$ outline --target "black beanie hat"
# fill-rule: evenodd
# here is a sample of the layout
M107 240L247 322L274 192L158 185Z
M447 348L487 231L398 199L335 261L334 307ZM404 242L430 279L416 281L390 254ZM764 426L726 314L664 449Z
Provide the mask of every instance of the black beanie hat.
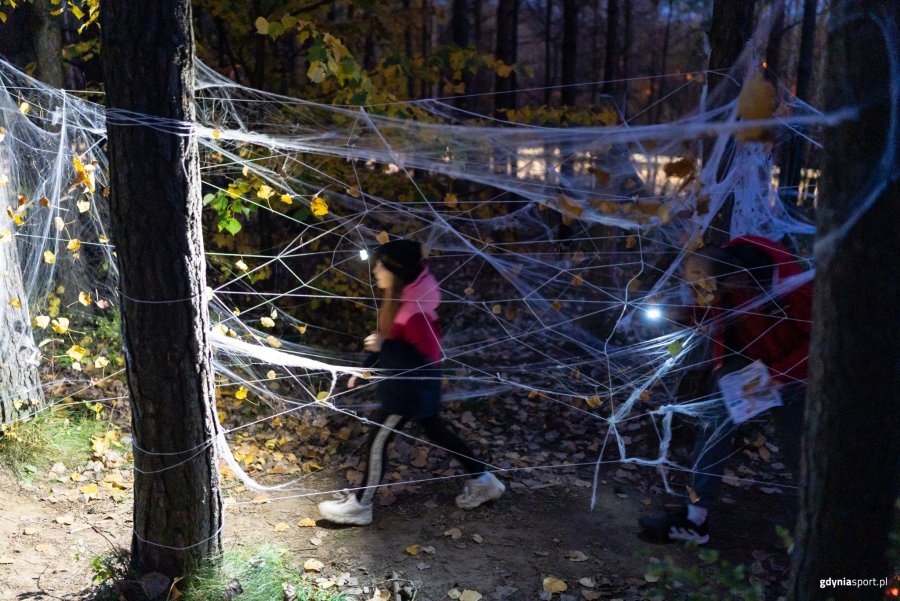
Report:
M381 261L383 266L389 271L396 276L406 285L412 282L422 273L424 266L421 244L411 240L398 239L391 241L376 248L373 255L376 260Z

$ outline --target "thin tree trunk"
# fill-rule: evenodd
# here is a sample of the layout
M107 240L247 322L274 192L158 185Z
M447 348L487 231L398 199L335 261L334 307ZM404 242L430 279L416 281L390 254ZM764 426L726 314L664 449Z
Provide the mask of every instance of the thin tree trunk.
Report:
M63 88L65 81L62 58L62 39L61 18L50 15L52 8L49 0L35 0L34 6L38 24L35 39L38 78L45 83L56 88Z
M406 24L404 30L404 47L406 56L411 62L413 59L413 37L411 21L409 19L409 14L411 6L411 0L403 0L402 4L404 13L406 17ZM411 99L415 97L415 83L414 78L411 73L407 77L406 81L408 98Z
M470 14L468 0L453 0L452 9L452 18L451 27L453 39L453 44L460 48L467 48L470 44L470 24L469 20ZM467 70L462 71L462 81L464 85L465 94L471 94L471 88L473 79L472 74ZM469 105L469 98L465 95L454 99L455 106L464 109L468 109Z
M607 20L606 43L604 63L604 82L602 90L604 94L614 95L616 91L618 75L616 67L618 63L618 36L619 4L618 0L607 0Z
M621 104L623 113L628 119L628 106L630 83L629 85L630 69L630 55L633 33L633 4L632 0L624 0L624 28L623 45L621 55L622 66L620 71L622 80L620 87L622 94L622 102Z
M578 0L563 0L563 39L562 46L561 105L575 107L577 95L576 82L577 63L578 9Z
M815 37L817 0L804 0L803 15L797 72L796 95L798 99L805 101L809 99L813 68L813 53ZM803 138L799 136L792 136L785 158L781 162L783 173L781 186L785 196L795 201L802 200L798 198L805 145Z
M659 123L666 91L667 73L667 66L669 50L671 26L673 11L673 4L674 0L669 0L668 5L668 11L664 33L663 44L659 77L657 81L655 98L654 115L651 123Z
M596 104L599 91L600 70L599 51L600 11L600 0L593 0L593 20L591 50L591 78L593 82L591 86L591 105Z
M517 60L518 35L517 37L518 22L519 0L499 0L497 9L496 28L496 58L509 65L515 64ZM495 113L499 117L503 117L501 109L514 109L517 105L517 80L515 70L507 77L495 76Z
M430 4L429 0L422 0L422 20L421 43L423 59L426 59L430 51L430 30L429 26L430 14ZM421 97L425 98L430 96L427 79L423 78L421 82Z
M767 73L771 72L780 77L784 76L781 67L781 54L784 36L785 7L783 2L775 2L772 9L777 11L773 16L772 23L767 43L766 54L766 61Z
M201 204L197 142L184 127L139 126L122 121L132 112L180 122L194 122L193 85L193 42L190 0L155 0L151 2L105 0L101 13L111 191L111 225L119 263L123 333L135 448L134 527L131 562L137 575L155 571L172 578L184 575L193 562L221 551L222 501L219 488L213 398L214 388L201 223Z
M881 586L821 586L826 578L868 579L895 576L889 557L890 535L894 529L895 503L900 492L900 404L897 399L900 388L900 263L896 259L897 234L900 228L900 182L897 178L900 147L895 129L898 107L895 73L890 68L900 62L896 33L900 24L900 5L894 0L849 0L833 3L827 53L828 83L826 113L849 107L861 108L859 116L826 132L824 165L817 218L816 277L808 399L800 487L800 512L789 601L825 599L864 601L885 598Z
M549 106L552 95L553 76L552 45L552 30L553 0L545 0L544 57L544 104Z

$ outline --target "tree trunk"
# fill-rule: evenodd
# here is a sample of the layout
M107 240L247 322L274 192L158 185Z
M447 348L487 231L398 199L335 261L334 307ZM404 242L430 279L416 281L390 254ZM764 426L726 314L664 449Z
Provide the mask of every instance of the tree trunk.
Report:
M667 67L672 18L673 14L673 0L669 0L668 5L668 11L664 33L661 57L661 64L656 86L655 102L652 123L659 123L666 91L667 73Z
M470 46L470 17L469 4L468 0L453 0L452 9L452 20L451 27L453 39L453 44L460 48L464 48ZM462 80L465 90L464 95L454 98L454 105L462 109L469 109L469 97L465 96L472 93L471 89L473 80L472 74L467 70L462 71Z
M620 87L622 94L621 108L626 120L629 116L628 109L628 105L630 84L629 80L630 76L630 54L633 37L633 4L632 0L624 0L624 28L623 43L621 51L621 68L620 72L622 81Z
M894 130L900 103L891 66L900 63L900 52L893 34L900 25L900 5L894 0L850 0L833 4L827 53L829 81L826 93L828 113L848 107L860 107L859 117L826 131L824 164L818 211L816 255L817 274L814 303L808 402L800 488L800 510L789 599L799 601L828 598L861 600L885 598L880 586L821 588L826 578L868 579L889 577L894 567L888 560L889 541L900 483L900 436L896 435L900 417L900 351L896 341L900 338L900 266L895 253L900 221L900 182L897 178L900 143Z
M549 106L552 95L553 70L552 51L552 28L553 6L552 0L546 0L545 4L544 35L544 104Z
M618 57L618 46L617 42L618 35L619 5L618 0L607 0L607 20L606 43L604 63L604 82L602 90L604 94L613 95L616 93L618 75L617 71Z
M61 18L50 15L52 8L49 0L34 0L35 12L38 22L35 39L37 66L37 75L40 80L49 85L56 88L62 88L65 83L62 58L62 39Z
M563 0L563 39L562 46L561 105L574 107L576 103L577 90L574 84L576 83L577 61L578 11L578 0Z
M422 0L422 23L421 38L422 54L423 60L427 60L428 55L430 51L430 30L429 26L430 16L430 0ZM431 96L427 81L424 77L421 82L421 97L426 98Z
M796 90L795 94L797 98L804 101L809 99L813 67L813 53L815 37L817 0L804 0L804 4L800 46L798 60ZM780 184L784 197L789 198L795 202L799 200L799 189L805 144L803 137L794 135L791 140L784 158L781 162L783 173Z
M719 105L725 104L736 97L739 93L741 84L728 77L728 73L735 63L752 35L754 26L754 15L756 0L713 0L713 13L709 36L711 51L709 62L710 73L708 78L710 91L716 89L721 83L724 87Z
M119 263L123 338L130 395L135 453L134 526L131 562L136 573L160 572L172 578L184 575L194 561L219 553L221 548L222 502L219 488L213 399L214 387L205 286L198 149L189 129L167 125L140 126L124 122L126 111L182 122L194 122L193 85L193 42L190 0L156 0L152 2L105 0L101 11L104 77L108 107L107 124L111 188L111 225Z
M0 289L0 362L0 424L7 424L31 412L43 404L43 395L37 365L40 354L34 342L28 308L28 298L24 289L16 245L16 238L5 227L0 229L0 273L4 274L3 285ZM4 193L0 195L4 207L10 206Z
M496 21L496 58L509 65L515 64L517 60L518 36L517 37L518 22L519 0L499 0L497 8ZM501 118L505 118L501 109L515 109L517 105L517 80L515 70L507 77L495 76L495 114Z
M778 11L773 16L772 23L768 38L766 50L766 71L773 73L780 77L784 76L781 66L781 54L784 36L785 7L783 2L775 2L772 10Z

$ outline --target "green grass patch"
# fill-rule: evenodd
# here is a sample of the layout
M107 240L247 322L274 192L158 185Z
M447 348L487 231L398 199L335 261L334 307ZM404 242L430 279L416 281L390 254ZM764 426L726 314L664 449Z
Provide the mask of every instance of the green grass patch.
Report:
M100 421L88 416L85 412L50 412L43 413L32 419L7 426L0 438L0 465L10 470L20 479L31 479L35 473L46 471L56 462L62 462L69 468L82 464L91 458L91 436L104 432L112 427L108 422Z
M268 601L285 598L285 585L293 588L297 601L347 601L346 596L340 593L316 588L303 573L300 567L291 565L289 551L271 546L264 546L253 550L225 552L218 564L212 563L197 570L183 589L183 601L220 601L233 598L243 601ZM243 592L234 597L238 585Z

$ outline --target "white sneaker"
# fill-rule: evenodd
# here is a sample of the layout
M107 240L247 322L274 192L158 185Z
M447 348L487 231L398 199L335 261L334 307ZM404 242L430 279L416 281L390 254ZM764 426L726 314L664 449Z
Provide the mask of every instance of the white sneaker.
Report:
M457 506L463 509L473 509L487 502L499 499L504 493L506 489L505 485L490 472L486 472L477 477L466 481L463 492L455 500Z
M325 501L318 503L318 509L323 518L331 522L339 524L362 525L368 525L372 523L373 519L372 503L364 504L359 501L355 494L349 494L342 499Z

